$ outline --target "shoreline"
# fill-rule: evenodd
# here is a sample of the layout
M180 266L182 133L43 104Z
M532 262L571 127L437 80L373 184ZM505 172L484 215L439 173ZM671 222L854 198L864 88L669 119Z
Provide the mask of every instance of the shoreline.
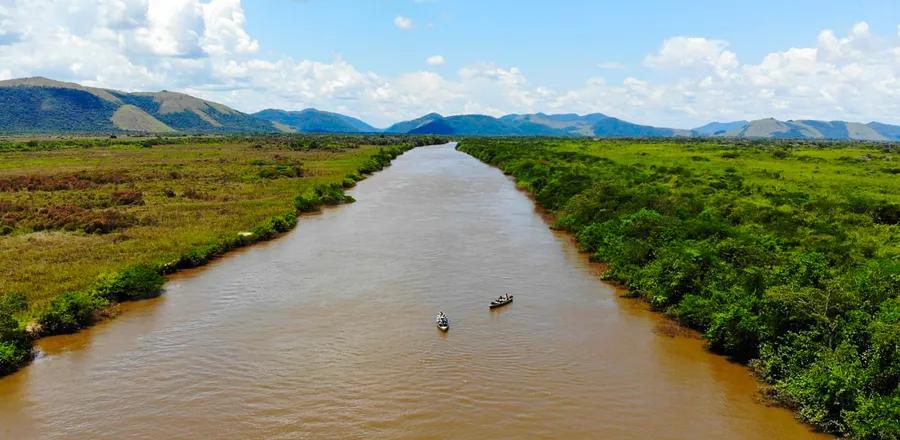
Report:
M532 202L534 209L554 235L562 237L571 243L577 250L579 257L583 259L586 264L597 269L596 276L598 280L607 285L612 289L617 300L627 300L635 304L640 304L641 309L654 316L657 320L656 333L672 338L686 338L702 341L704 351L708 354L724 359L728 362L740 366L758 385L754 399L758 399L765 405L790 411L794 419L808 428L810 432L840 438L831 433L820 430L815 426L801 419L796 413L796 409L777 398L773 392L772 385L764 381L753 367L749 364L741 362L729 356L715 352L709 348L709 341L702 332L686 325L662 311L655 310L647 298L629 293L629 289L620 281L606 276L611 269L608 263L594 260L571 231L556 226L557 217L554 213L543 207L536 200L533 193L518 184L514 175L506 173L499 167L483 161L479 158L463 150L457 150L500 172L522 193Z
M247 231L237 231L233 237L201 245L185 252L176 260L150 267L166 283L170 282L168 276L177 274L184 271L199 269L236 251L280 238L295 229L301 218L319 214L321 210L352 202L352 198L348 199L341 198L336 200L326 200L312 207L299 208L273 216L258 223ZM40 323L42 315L34 315L22 329L30 348L27 358L19 363L11 365L0 365L0 379L26 367L40 355L34 346L35 341L54 336L74 334L103 322L110 321L122 313L120 305L156 298L165 294L165 288L161 287L151 292L120 300L110 300L89 311L87 320L76 327L60 331L49 331ZM336 183L342 197L343 190L354 187L357 183L390 166L395 159L409 151L426 145L410 144L390 147L382 150L388 154L385 156L373 155L368 162L364 163L353 172L356 177L352 182ZM118 277L136 268L149 268L146 266L133 266L108 275ZM99 282L95 282L84 292L93 292L98 288ZM70 294L62 294L53 299L60 298ZM124 295L128 292L117 292Z

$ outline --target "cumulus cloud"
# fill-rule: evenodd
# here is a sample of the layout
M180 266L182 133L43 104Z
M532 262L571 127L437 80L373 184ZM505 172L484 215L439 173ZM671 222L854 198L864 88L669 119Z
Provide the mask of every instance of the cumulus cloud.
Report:
M395 26L400 29L407 30L412 29L414 25L412 19L402 16L396 16L393 21Z
M381 125L435 111L447 114L478 112L496 115L514 112L601 112L637 122L682 127L698 125L712 119L738 119L762 117L900 121L900 27L880 35L863 22L843 32L823 29L812 47L797 47L771 53L756 62L742 63L725 41L694 36L677 36L664 40L658 49L644 58L644 66L652 75L611 64L597 65L627 77L615 82L598 75L561 90L532 83L522 69L488 63L463 67L450 75L418 70L389 76L362 70L340 55L324 61L260 55L265 49L246 30L244 10L239 0L55 0L0 0L0 79L38 75L95 86L132 90L178 90L215 100L247 112L269 107L296 109L311 106L348 113ZM439 65L439 54L425 60L430 65Z
M686 37L680 36L665 40L657 53L649 55L644 59L644 64L649 67L666 68L676 67L681 68L712 68L718 73L723 75L736 68L739 64L736 54L727 50L728 43L721 40L715 40L698 37Z
M444 56L438 55L434 55L427 58L426 61L428 65L437 66L435 65L440 65L444 64L445 60Z

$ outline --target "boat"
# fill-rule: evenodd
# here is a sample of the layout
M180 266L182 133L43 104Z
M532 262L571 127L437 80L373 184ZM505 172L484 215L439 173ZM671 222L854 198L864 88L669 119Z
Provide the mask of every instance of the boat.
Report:
M492 309L498 308L508 304L512 302L514 297L513 295L508 295L506 296L502 296L492 301L491 302L489 307Z
M443 314L439 314L436 318L436 324L438 328L442 331L447 332L449 329L449 322L448 318L444 315Z

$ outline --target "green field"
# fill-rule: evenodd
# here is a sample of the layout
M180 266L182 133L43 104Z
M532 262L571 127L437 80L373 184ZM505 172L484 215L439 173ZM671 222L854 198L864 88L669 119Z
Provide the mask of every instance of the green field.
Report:
M796 410L800 418L822 430L859 439L900 438L900 207L900 147L889 145L779 142L580 140L471 138L460 143L459 149L503 170L534 195L539 204L555 214L558 227L574 233L585 250L611 267L606 276L624 284L633 296L644 298L656 309L704 333L712 350L749 364L767 384L769 397Z
M261 136L253 137L114 139L107 138L19 140L0 141L0 374L14 370L29 359L30 337L74 331L102 317L104 309L118 301L157 294L164 274L181 268L198 266L230 249L270 238L293 227L297 212L313 211L322 205L349 202L342 190L367 174L381 169L397 155L414 146L435 142L426 137L354 136Z

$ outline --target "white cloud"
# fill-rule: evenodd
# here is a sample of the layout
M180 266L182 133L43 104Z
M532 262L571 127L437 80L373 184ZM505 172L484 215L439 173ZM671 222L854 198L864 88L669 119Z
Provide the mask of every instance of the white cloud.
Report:
M426 61L428 65L437 66L435 65L440 65L444 64L445 60L444 56L438 55L434 55L427 58Z
M65 0L65 7L42 0L0 0L0 78L41 75L88 85L133 90L179 90L224 103L247 112L269 107L296 109L311 106L353 114L380 126L433 111L448 114L478 112L496 115L513 112L601 112L637 122L682 127L698 125L712 119L737 119L765 117L870 120L900 123L900 28L881 35L862 22L843 33L823 29L813 47L796 47L770 53L757 62L741 63L726 41L696 37L671 37L643 61L653 74L645 76L638 71L620 70L628 78L614 82L597 75L571 87L559 90L532 83L521 68L488 64L466 66L447 76L421 70L389 76L361 70L339 55L329 60L307 60L263 55L265 49L247 31L240 0ZM617 63L600 63L600 69L620 69ZM436 66L439 54L425 61Z
M412 19L402 16L395 17L393 22L396 27L400 29L407 30L412 29L414 25Z
M244 28L245 20L244 14L239 0L216 0L202 6L204 22L206 24L202 44L207 53L218 55L232 53L256 53L260 45L248 35Z
M723 75L736 68L739 64L736 54L727 50L728 43L721 40L713 40L700 37L675 37L665 40L657 53L649 55L645 58L644 63L647 67L664 68L712 68L718 73Z

